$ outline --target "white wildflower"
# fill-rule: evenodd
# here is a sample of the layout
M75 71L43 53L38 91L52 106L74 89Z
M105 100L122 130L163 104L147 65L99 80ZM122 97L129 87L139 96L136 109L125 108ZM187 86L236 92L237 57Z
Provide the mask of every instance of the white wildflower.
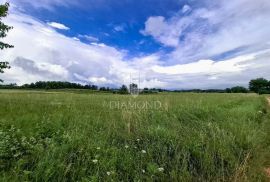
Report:
M100 150L102 148L98 147L97 146L97 150Z
M145 173L145 170L143 168L142 173Z
M92 160L92 162L96 164L98 161L99 160L96 159Z
M144 150L140 151L145 154L147 152Z
M126 150L128 148L130 147L127 145L125 145Z
M159 173L160 172L163 172L165 170L163 169L165 168L162 167L158 168Z
M111 174L111 172L108 171L107 174L109 177Z

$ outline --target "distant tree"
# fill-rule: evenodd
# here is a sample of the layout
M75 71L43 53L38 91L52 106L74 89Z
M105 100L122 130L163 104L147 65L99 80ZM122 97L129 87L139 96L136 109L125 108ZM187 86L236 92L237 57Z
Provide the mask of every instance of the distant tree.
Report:
M5 24L1 21L3 17L6 17L8 13L9 5L9 3L5 3L4 5L0 5L0 38L2 38L6 37L9 30L13 28L12 27ZM0 73L3 73L4 71L4 69L9 69L10 67L8 62L4 61L5 62L0 62ZM1 41L0 42L0 49L2 50L6 48L13 48L13 46L8 44ZM2 82L4 81L0 79L0 82Z
M24 84L26 85L21 86L21 88L41 89L83 89L96 90L99 88L95 85L83 85L76 83L65 82L59 81L37 81L39 82L28 84ZM104 89L107 90L107 88Z
M258 92L258 94L270 94L270 89L260 89Z
M106 87L100 87L99 90L102 91L107 91Z
M16 83L12 83L10 84L4 85L0 85L0 89L15 89L19 88Z
M122 94L128 94L128 89L126 85L122 85L119 90L119 93Z
M231 93L231 91L232 93L231 88L226 88L225 91L227 93Z
M134 83L131 83L129 86L130 90L134 89L138 89L138 85Z
M249 89L254 92L257 93L259 93L261 89L262 90L269 90L270 86L269 85L269 81L263 78L256 78L258 79L254 79L249 82Z
M100 89L98 90L103 91L107 91L107 92L112 90L108 87L100 87Z
M137 84L133 83L132 82L129 86L129 92L132 93L139 93L139 89Z
M150 88L144 88L142 92L140 93L145 94L151 93L152 92L148 89Z
M248 89L244 87L240 86L236 86L234 87L233 87L230 89L231 93L247 93L248 91Z
M91 90L98 90L98 86L94 85L91 85Z

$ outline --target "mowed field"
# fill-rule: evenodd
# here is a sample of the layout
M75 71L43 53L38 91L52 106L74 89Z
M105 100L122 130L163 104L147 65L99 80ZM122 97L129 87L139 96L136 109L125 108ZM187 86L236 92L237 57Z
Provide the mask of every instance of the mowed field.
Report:
M2 90L0 94L0 181L7 181L267 181L264 171L270 163L269 153L270 149L270 122L269 111L265 97L254 94L217 94L165 93L149 95L141 95L136 98L126 95L63 91L59 92ZM134 107L134 104L146 104L146 107Z

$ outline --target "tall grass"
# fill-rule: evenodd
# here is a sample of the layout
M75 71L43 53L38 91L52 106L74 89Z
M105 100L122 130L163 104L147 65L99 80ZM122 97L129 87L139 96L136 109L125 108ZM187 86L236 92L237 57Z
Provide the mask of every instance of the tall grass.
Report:
M268 153L270 144L270 121L267 112L265 98L256 95L246 94L193 94L189 93L181 94L172 93L166 94L142 95L135 99L126 95L96 94L60 92L16 92L0 91L0 178L5 181L108 181L112 180L117 181L261 181L266 179L263 173L263 167L269 159ZM112 101L123 102L143 102L160 101L163 107L156 109L111 108L108 103Z

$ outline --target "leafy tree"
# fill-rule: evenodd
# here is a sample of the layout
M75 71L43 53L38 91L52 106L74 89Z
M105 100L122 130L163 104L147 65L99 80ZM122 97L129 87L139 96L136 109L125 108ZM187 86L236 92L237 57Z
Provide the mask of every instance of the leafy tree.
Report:
M259 90L268 90L270 89L269 85L269 81L263 78L256 78L258 79L254 79L249 82L249 88L250 90L255 92L258 93L261 91Z
M225 91L227 93L231 93L232 92L231 88L226 88Z
M0 38L2 38L6 37L9 30L13 28L12 27L5 24L1 21L3 17L6 17L8 13L9 5L9 3L5 3L4 5L0 5ZM9 62L3 61L5 62L0 62L0 73L1 73L5 72L2 70L6 69L10 68L10 67L8 63ZM0 42L0 49L2 50L6 48L13 48L13 46L8 44L1 41ZM2 82L1 78L0 81L1 82Z
M119 90L119 93L122 94L128 94L128 89L126 85L122 85Z
M248 92L247 88L240 86L235 86L237 87L233 87L230 89L231 93L247 93Z
M99 88L95 85L83 85L76 83L65 82L59 81L37 81L39 82L28 84L24 84L26 85L21 86L21 88L41 89L83 89L96 90Z
M129 91L132 93L138 92L139 90L138 85L134 83L131 83L129 86Z
M100 87L100 89L98 90L103 91L107 91L107 88L105 87Z

